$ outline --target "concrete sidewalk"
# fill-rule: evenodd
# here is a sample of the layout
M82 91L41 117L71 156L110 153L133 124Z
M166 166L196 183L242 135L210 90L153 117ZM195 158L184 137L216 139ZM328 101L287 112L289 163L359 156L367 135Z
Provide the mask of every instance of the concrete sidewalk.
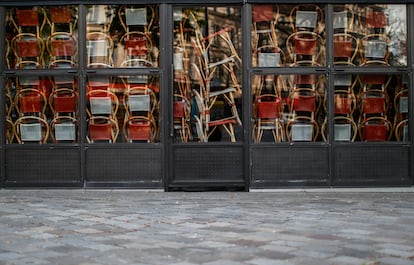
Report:
M414 194L411 189L401 190L308 190L257 192L244 193L228 192L171 193L135 190L63 190L0 190L0 265L25 264L46 264L61 265L84 264L96 265L143 264L182 265L188 264L221 265L249 264L254 265L269 264L273 265L286 264L323 265L327 264L376 265L382 264L403 265L414 264Z

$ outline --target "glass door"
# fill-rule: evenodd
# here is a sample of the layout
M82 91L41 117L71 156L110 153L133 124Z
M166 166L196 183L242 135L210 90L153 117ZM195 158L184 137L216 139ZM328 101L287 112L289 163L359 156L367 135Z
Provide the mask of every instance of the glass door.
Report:
M171 133L173 140L172 176L170 184L174 187L191 186L212 187L244 186L243 171L243 149L241 145L243 141L242 118L241 118L243 90L241 76L242 65L241 54L241 7L223 6L206 7L201 5L192 7L173 7L173 89L171 94L173 118Z

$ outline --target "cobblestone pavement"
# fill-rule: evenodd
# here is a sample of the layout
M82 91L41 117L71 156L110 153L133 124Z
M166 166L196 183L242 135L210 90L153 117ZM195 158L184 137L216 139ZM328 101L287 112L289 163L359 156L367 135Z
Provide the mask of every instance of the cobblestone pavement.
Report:
M323 265L327 264L376 265L382 264L403 265L414 264L414 192L310 192L305 190L293 192L282 191L272 192L185 192L170 193L134 190L64 190L0 190L0 265L15 264L91 265L150 264L179 265L196 264L211 265L268 264L275 265L284 264Z

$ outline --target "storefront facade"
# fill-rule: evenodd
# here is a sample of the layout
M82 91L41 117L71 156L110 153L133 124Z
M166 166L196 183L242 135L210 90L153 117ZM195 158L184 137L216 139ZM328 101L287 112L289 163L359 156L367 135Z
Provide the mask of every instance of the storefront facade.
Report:
M301 1L299 2L252 1L208 1L196 4L186 1L15 1L0 3L0 17L5 22L0 30L2 106L1 112L1 184L3 188L26 187L61 187L160 188L167 191L216 189L247 190L254 188L307 187L350 187L413 186L413 95L413 5L409 1L368 3L359 1L350 3Z

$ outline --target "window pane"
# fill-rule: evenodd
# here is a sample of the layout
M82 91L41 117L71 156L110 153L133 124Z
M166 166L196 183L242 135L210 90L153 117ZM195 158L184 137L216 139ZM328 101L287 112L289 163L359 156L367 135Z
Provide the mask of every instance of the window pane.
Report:
M252 25L253 29L252 36L252 45L253 49L252 60L253 67L284 67L291 66L295 67L302 66L325 66L325 37L324 10L322 6L312 5L286 5L254 4L252 10Z
M257 143L262 142L317 142L326 141L326 137L325 133L326 123L325 89L326 79L324 75L304 75L257 75L253 77L252 98L253 121L252 126L253 138L253 142Z
M55 75L46 77L26 76L21 76L14 78L7 78L6 83L6 143L34 144L51 143L59 144L62 143L77 143L79 139L78 136L78 86L77 79L73 76L66 75L62 76Z
M152 143L159 142L159 134L160 130L159 119L160 112L159 105L159 78L156 76L145 75L127 76L88 76L87 81L87 92L86 96L87 102L87 143L120 143L124 142L133 143Z
M335 5L333 17L334 37L334 59L335 65L362 66L403 66L407 65L407 53L406 48L407 36L406 5L381 4L375 5L355 5L347 4L345 5Z
M34 7L25 7L11 8L7 10L6 27L7 27L6 46L6 62L8 68L23 69L50 68L71 68L77 66L78 39L77 34L77 10L75 6L52 6L42 7L36 6Z
M358 141L373 142L396 141L408 141L408 75L365 74L363 75L339 75L335 77L334 98L334 110L335 114L334 123L334 141Z
M240 57L241 43L240 8L226 7L198 7L196 8L174 8L174 15L174 104L174 124L175 138L177 142L185 142L192 141L196 142L229 141L234 142L241 139L241 120L240 116L241 106L241 61Z
M158 6L154 5L89 5L87 8L87 34L86 38L87 58L87 66L92 68L127 67L137 68L142 67L158 67L159 41L159 25Z

